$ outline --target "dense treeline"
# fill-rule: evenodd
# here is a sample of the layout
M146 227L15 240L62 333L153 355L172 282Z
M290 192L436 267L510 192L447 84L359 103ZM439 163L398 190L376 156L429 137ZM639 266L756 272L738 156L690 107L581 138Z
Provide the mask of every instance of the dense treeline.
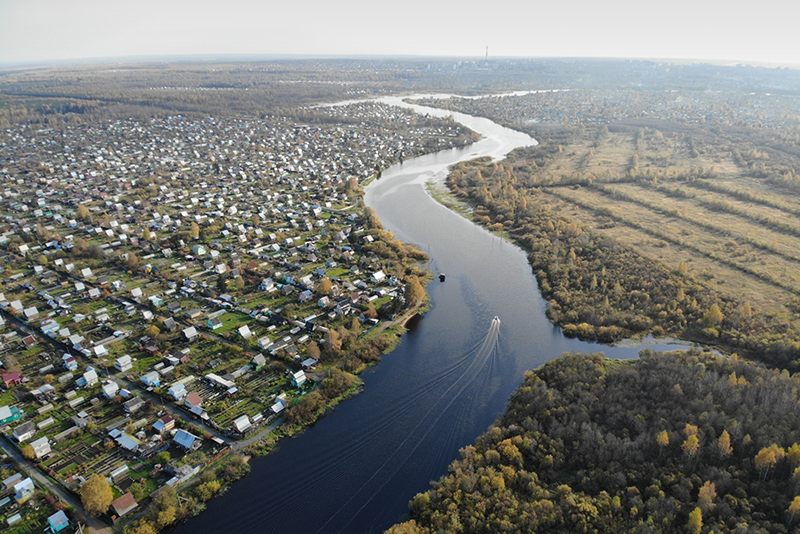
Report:
M644 351L639 360L619 362L596 355L565 355L526 375L524 382L514 394L504 415L450 466L448 474L411 501L412 521L390 528L389 533L592 532L789 532L798 523L800 475L800 426L798 376L761 368L748 362L700 353L679 352L660 354Z
M531 186L521 174L507 164L478 160L457 166L448 179L448 186L475 205L474 219L495 231L504 231L529 250L529 259L543 294L549 301L547 315L569 335L606 342L643 334L674 335L688 339L725 344L778 366L794 368L800 348L796 340L800 338L794 328L786 321L754 311L749 303L727 297L695 280L681 263L671 268L643 256L631 248L587 230L565 215L553 213L541 205L541 192Z

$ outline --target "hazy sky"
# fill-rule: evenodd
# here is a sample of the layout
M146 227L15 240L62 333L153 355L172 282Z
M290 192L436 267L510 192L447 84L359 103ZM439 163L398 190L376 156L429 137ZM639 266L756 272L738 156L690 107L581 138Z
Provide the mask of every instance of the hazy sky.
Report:
M126 56L192 54L436 55L482 57L488 44L490 56L530 56L632 57L732 60L800 65L800 48L796 27L800 19L800 3L796 0L762 0L755 2L692 0L649 1L645 0L553 0L546 2L531 0L406 0L391 3L378 0L130 0L0 0L0 63L58 59L98 58Z

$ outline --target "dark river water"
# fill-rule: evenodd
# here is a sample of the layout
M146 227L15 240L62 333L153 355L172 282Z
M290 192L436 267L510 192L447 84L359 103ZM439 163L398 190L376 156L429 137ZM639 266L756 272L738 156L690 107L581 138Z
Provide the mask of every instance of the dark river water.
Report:
M443 180L448 166L460 160L486 155L499 158L514 147L536 143L530 137L484 120L452 113L459 120L486 137L468 148L451 150L417 158L391 168L367 188L366 203L375 208L384 226L404 241L414 243L431 255L431 270L446 273L446 281L429 283L430 310L405 334L399 347L363 375L365 392L341 405L300 436L281 443L279 450L265 458L252 460L252 474L236 484L223 497L210 501L206 512L175 529L181 534L214 533L381 533L407 513L408 500L446 472L449 463L496 419L524 374L567 351L600 352L615 358L635 358L641 347L611 347L569 339L544 316L545 306L523 251L437 204L424 190L426 180ZM679 347L651 341L645 345L658 350ZM421 112L442 113L420 107ZM383 99L396 104L400 99Z

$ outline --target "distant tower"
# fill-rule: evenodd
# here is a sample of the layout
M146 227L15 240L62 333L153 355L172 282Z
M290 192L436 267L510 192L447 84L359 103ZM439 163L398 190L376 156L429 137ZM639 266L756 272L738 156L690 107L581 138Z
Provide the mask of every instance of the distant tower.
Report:
M488 44L486 47L486 53L485 66L488 70Z

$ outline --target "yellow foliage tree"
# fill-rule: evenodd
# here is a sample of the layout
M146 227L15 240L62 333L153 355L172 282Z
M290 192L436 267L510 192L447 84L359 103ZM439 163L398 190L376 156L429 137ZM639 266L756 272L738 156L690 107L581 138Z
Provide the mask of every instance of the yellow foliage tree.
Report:
M689 520L687 526L687 528L690 534L700 534L703 525L702 516L702 512L700 508L696 507L689 515Z
M726 429L724 430L720 436L717 443L719 453L721 457L726 457L732 454L733 450L732 448L730 436Z
M80 492L82 502L87 511L94 515L98 515L105 512L108 508L113 500L113 494L110 486L105 478L95 473L83 485Z
M690 434L683 443L681 447L685 454L690 458L695 457L699 450L699 440L696 434Z

